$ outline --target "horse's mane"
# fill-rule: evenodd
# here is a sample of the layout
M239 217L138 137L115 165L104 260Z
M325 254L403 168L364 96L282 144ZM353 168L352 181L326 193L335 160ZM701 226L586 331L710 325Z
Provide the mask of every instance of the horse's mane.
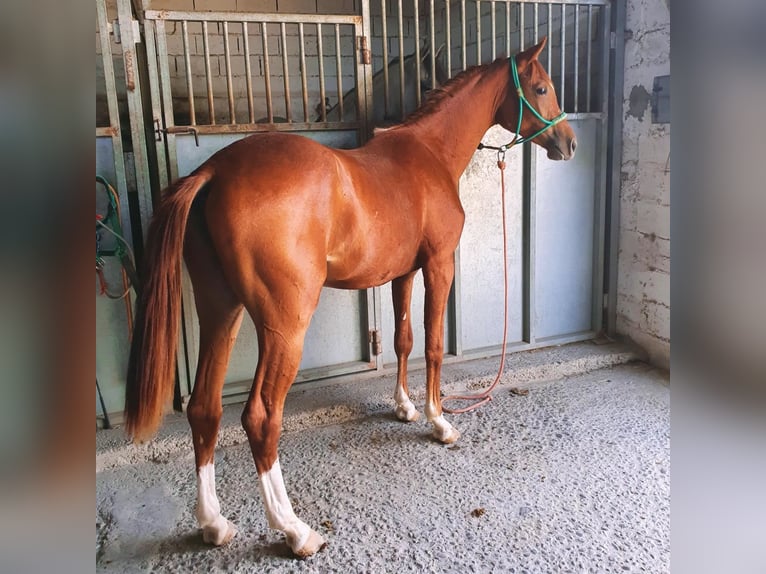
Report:
M419 108L408 115L402 123L395 127L402 127L410 125L425 117L437 112L442 108L444 102L450 98L464 86L470 82L477 76L481 75L496 62L485 64L472 66L461 72L449 80L441 87L429 91L425 101Z

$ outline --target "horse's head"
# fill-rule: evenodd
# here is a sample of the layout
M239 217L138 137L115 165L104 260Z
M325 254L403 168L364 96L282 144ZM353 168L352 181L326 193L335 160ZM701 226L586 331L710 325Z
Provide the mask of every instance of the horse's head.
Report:
M509 82L505 98L498 110L495 121L510 131L518 133L520 138L529 139L546 149L548 157L553 160L568 160L574 156L576 145L575 135L571 127L563 117L562 112L558 104L554 86L538 58L548 39L544 37L538 44L516 55L515 60L518 82L524 98L519 97L513 75L513 62L509 60L509 68L508 72Z

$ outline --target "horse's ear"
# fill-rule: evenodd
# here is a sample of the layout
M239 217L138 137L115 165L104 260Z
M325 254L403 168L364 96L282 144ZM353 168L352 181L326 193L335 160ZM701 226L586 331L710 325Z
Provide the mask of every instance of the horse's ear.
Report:
M544 48L547 42L547 36L543 36L539 43L518 54L517 60L521 65L522 61L525 64L533 60L537 59Z

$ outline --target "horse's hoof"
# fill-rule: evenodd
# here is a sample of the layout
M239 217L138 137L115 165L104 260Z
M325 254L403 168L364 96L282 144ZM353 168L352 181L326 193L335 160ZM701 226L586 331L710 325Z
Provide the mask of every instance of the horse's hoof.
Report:
M327 544L323 537L313 530L311 530L307 541L298 549L292 549L295 555L300 558L306 558L314 554L323 548Z
M204 542L217 546L221 546L225 545L232 540L238 531L235 525L231 522L221 517L223 520L217 521L213 524L203 527L203 538Z
M456 442L460 438L460 434L454 427L450 427L452 428L441 430L443 429L434 429L433 436L439 441L444 444L451 444Z
M418 420L420 416L420 414L414 406L410 403L409 405L397 405L395 412L396 417L401 421L408 422L414 422Z

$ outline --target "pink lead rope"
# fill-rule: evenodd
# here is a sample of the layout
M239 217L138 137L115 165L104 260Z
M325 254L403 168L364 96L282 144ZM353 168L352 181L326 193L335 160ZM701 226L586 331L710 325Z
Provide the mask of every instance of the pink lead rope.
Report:
M507 340L508 306L508 281L507 258L507 226L506 221L505 198L506 192L504 179L505 161L500 158L505 156L504 155L499 157L497 164L500 171L501 181L502 218L503 238L503 263L504 285L504 317L503 330L502 351L499 368L496 377L490 386L484 391L478 394L464 395L451 395L442 399L442 403L459 400L464 401L471 400L476 402L466 407L455 409L451 409L443 406L442 410L447 413L452 414L458 414L467 412L475 409L491 400L491 394L501 378L503 372L505 360Z

